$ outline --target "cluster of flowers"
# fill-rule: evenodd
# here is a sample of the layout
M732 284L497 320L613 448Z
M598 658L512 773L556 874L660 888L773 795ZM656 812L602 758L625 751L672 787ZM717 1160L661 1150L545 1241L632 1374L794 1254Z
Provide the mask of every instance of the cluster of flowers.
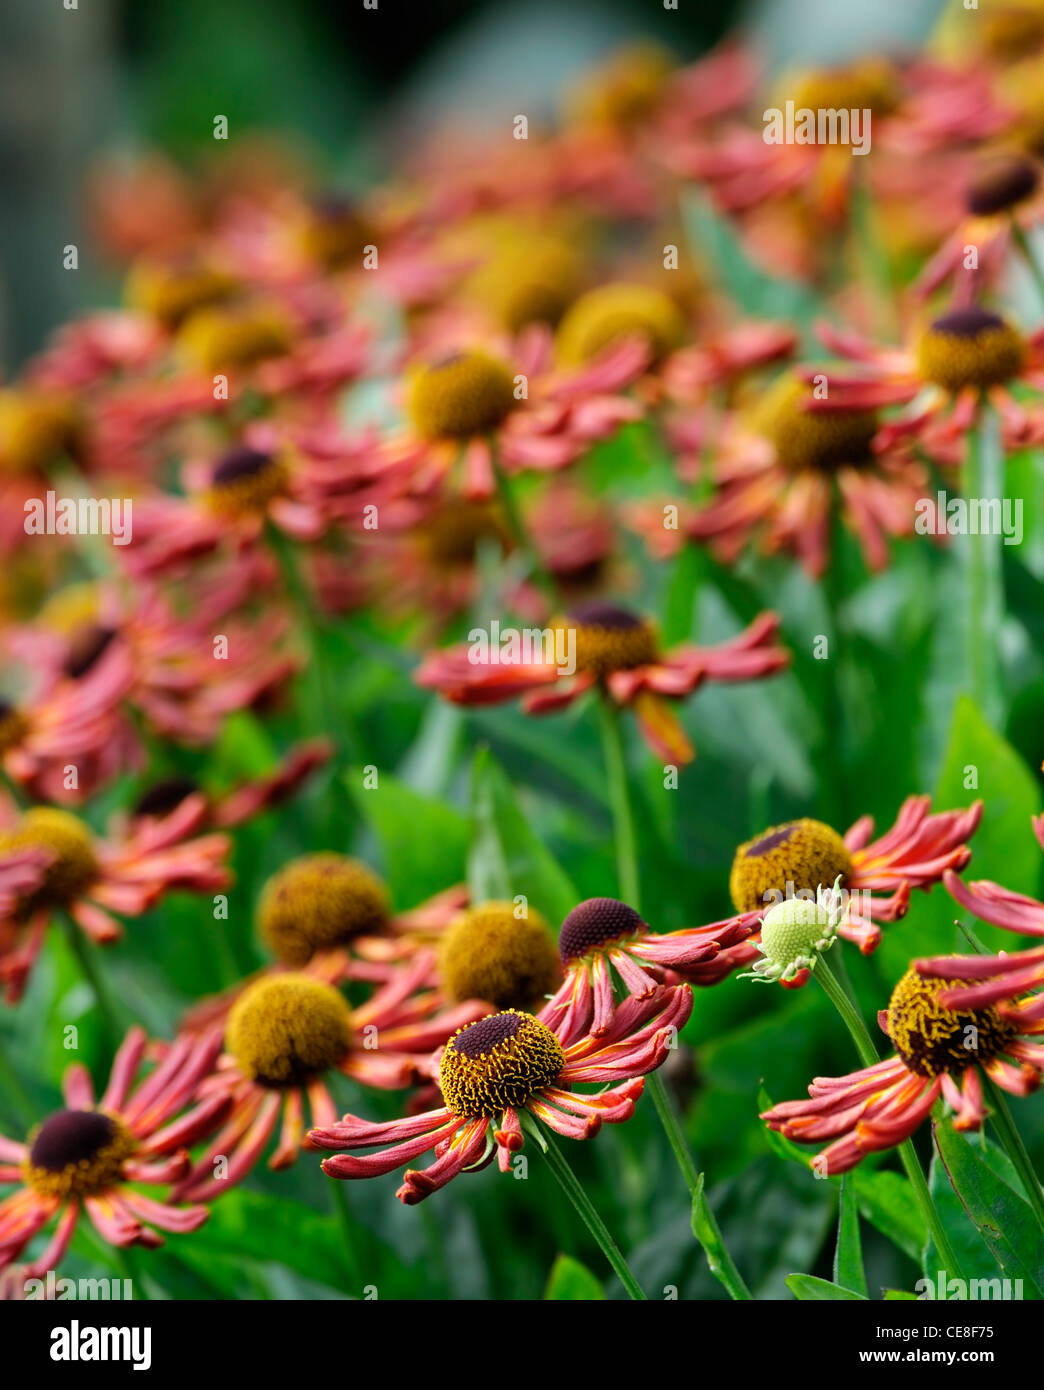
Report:
M56 1266L84 1209L101 1235L116 1245L160 1243L157 1230L194 1230L207 1216L207 1205L250 1173L279 1131L268 1165L280 1170L306 1149L380 1149L371 1157L339 1152L321 1166L334 1179L383 1175L434 1149L435 1162L406 1172L398 1197L409 1205L496 1158L506 1172L537 1118L562 1135L581 1140L631 1116L645 1076L665 1062L693 1008L692 985L710 987L750 961L791 987L802 985L836 932L869 953L879 944L880 926L906 911L912 891L944 882L957 901L989 922L1044 936L1044 906L990 884L961 881L982 807L932 815L925 798L910 798L890 832L874 841L866 818L845 835L808 818L776 827L737 849L731 876L734 914L704 926L656 934L632 907L611 897L585 900L561 924L556 952L548 922L511 902L468 903L467 890L455 886L406 914L393 915L383 884L363 862L327 851L294 859L268 881L258 903L257 929L276 961L242 984L191 1009L173 1043L150 1042L139 1027L128 1032L98 1101L83 1065L70 1066L63 1086L66 1105L21 1141L0 1137L0 1180L21 1184L0 1206L0 1263L7 1266L56 1215L54 1238L26 1267L29 1275ZM919 962L899 983L883 1021L898 1057L847 1079L815 1082L812 1102L778 1105L766 1118L796 1139L845 1134L826 1155L832 1173L909 1133L941 1093L958 1110L960 1127L977 1127L985 1119L977 1066L1013 1093L1026 1094L1044 1073L1040 1000L1019 1001L1044 982L1044 951ZM51 858L28 887L22 850L5 857L6 927L58 909L81 915L97 882L66 891L87 842L76 837L69 812L39 810L50 818ZM337 1113L325 1079L335 1071L378 1090L411 1090L408 1116L381 1124ZM782 932L765 900L826 881L842 884L870 915L790 913ZM972 1062L963 1042L969 1022L979 1029ZM362 986L366 1002L350 1005L344 986ZM170 1188L162 1201L140 1189Z
M857 535L870 568L883 567L935 471L952 471L981 412L996 411L1006 449L1044 441L1044 330L1019 326L993 302L1040 209L1037 156L1044 152L1044 6L1019 0L1017 63L1000 13L983 19L976 53L871 60L791 79L797 106L873 112L873 160L833 146L766 144L759 119L766 95L751 55L731 45L684 69L652 47L625 51L575 90L559 127L515 140L510 124L464 154L459 139L422 142L395 178L364 198L320 193L270 149L229 155L214 178L192 182L161 159L99 171L93 201L101 242L130 261L124 308L73 322L0 393L0 594L5 687L0 703L0 983L17 1005L55 917L104 946L169 893L218 894L229 885L230 831L291 797L337 755L325 738L300 741L267 776L224 789L156 776L156 747L211 749L235 711L270 712L318 655L304 639L314 623L366 607L408 624L423 647L415 682L458 704L522 700L531 714L553 712L590 691L632 711L655 754L676 764L694 756L676 706L705 682L766 680L788 665L777 615L763 612L727 643L666 649L651 618L626 604L625 532L645 538L653 562L694 544L731 562L751 547L792 554L815 577L829 566L834 513ZM113 1245L158 1244L158 1230L187 1231L265 1156L280 1169L306 1148L334 1150L322 1169L339 1180L382 1175L433 1152L429 1167L407 1170L398 1196L409 1205L495 1158L503 1170L542 1126L578 1140L626 1119L691 1013L694 993L748 966L792 989L806 982L835 933L869 954L918 890L940 885L986 922L1044 937L1044 907L991 883L962 882L982 806L936 813L915 795L880 838L865 817L844 833L811 818L772 827L736 851L729 913L702 926L657 934L631 905L608 897L581 902L560 925L557 953L548 922L501 902L470 903L459 886L398 916L368 867L331 850L290 862L265 885L256 920L274 963L226 995L197 1004L172 1042L127 1034L100 1099L80 1065L66 1074L65 1106L23 1139L1 1139L0 1268L27 1257L30 1273L55 1267L83 1211ZM766 1122L798 1141L824 1140L831 1174L908 1136L941 1095L966 1129L984 1122L980 1069L1005 1090L1024 1095L1044 1074L1044 951L915 962L881 1017L896 1057L771 1109ZM837 367L801 358L793 324L746 320L711 282L699 246L677 252L689 199L708 199L750 256L817 285L845 325L821 329ZM430 648L487 588L490 549L507 559L494 575L503 607L576 634L575 672L546 662L484 663L460 645ZM663 504L593 495L580 476L587 456L634 428L666 442L678 488ZM129 543L116 549L26 533L25 502L60 487L133 500ZM874 317L894 299L835 285L834 249L857 239L867 207L894 276L906 276L899 347ZM382 1123L337 1114L326 1080L337 1071L364 1087L411 1092L406 1118ZM844 887L846 906L768 920L774 894ZM101 833L92 823L101 797L146 774L142 794ZM54 1220L53 1237L28 1259L27 1246ZM972 1060L961 1041L969 1023L979 1030Z

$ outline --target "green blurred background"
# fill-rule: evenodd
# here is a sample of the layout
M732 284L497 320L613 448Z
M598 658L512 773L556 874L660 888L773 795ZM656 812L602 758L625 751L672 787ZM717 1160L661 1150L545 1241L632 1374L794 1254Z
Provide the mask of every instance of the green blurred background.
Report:
M379 178L416 123L438 120L452 107L464 107L477 121L490 112L552 113L563 80L629 38L643 34L669 45L683 58L695 58L737 24L747 28L770 67L793 61L830 60L858 51L872 41L897 48L924 35L943 0L910 0L901 6L867 0L719 0L713 4L681 0L677 10L665 10L658 0L535 0L520 6L495 0L380 0L375 11L356 0L3 0L0 19L0 367L8 375L64 318L116 295L117 279L92 253L82 211L84 176L101 154L128 153L155 145L184 160L211 149L213 115L227 115L232 139L250 129L276 131L312 146L331 181L357 183ZM64 271L61 252L68 243L80 247L80 271Z

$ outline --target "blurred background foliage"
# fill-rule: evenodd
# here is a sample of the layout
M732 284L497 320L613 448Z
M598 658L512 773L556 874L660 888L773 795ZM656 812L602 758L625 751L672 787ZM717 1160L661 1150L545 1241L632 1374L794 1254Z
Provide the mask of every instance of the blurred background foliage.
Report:
M876 41L892 47L924 37L944 0L916 0L884 7L876 0L848 0L842 10L831 0L719 0L714 5L685 3L665 15L657 0L533 0L521 7L493 0L382 0L376 10L364 10L362 0L84 0L68 11L63 0L4 0L0 13L0 366L10 374L56 325L115 290L118 283L90 246L84 212L84 180L96 159L156 146L186 162L214 155L213 117L224 113L236 138L249 131L276 134L296 156L307 152L332 182L350 186L379 176L393 150L408 140L412 123L445 118L447 110L551 112L564 80L631 37L667 37L680 58L692 59L739 24L750 30L769 64L838 58ZM64 271L61 250L72 242L80 248L80 272Z

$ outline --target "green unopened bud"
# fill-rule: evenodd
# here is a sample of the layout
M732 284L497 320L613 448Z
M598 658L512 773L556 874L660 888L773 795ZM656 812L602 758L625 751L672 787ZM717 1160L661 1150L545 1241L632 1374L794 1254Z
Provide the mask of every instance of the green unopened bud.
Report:
M760 946L763 958L743 977L765 980L791 980L802 970L814 970L818 955L833 946L840 918L839 877L831 890L817 889L816 899L794 897L783 900L769 909L762 920Z

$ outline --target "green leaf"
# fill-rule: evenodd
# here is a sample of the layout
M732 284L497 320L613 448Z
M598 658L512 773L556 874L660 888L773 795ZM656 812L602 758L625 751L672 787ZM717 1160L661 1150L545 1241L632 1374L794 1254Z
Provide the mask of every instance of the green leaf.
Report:
M236 1188L214 1203L209 1220L191 1237L192 1257L212 1253L217 1256L280 1263L311 1280L344 1290L349 1270L337 1223L329 1216L290 1199L279 1199Z
M511 899L520 894L556 928L581 898L579 892L530 827L518 803L511 783L486 747L475 755L472 777L473 834L468 854L468 881L473 900Z
M346 786L364 822L372 829L378 841L383 872L397 907L409 908L428 897L463 880L471 825L466 815L446 802L413 790L385 772L380 772L378 786L367 789L362 769L352 769L346 775Z
M965 1212L1007 1278L1023 1280L1023 1297L1030 1299L1041 1299L1040 1285L1044 1282L1044 1253L1039 1238L1039 1230L1031 1208L993 1169L972 1145L947 1120L938 1122L934 1127L940 1160ZM962 1260L962 1271L967 1278L982 1278L988 1271ZM925 1276L932 1278L935 1271L928 1268Z
M817 1277L803 1274L792 1274L786 1280L786 1285L799 1301L866 1301L866 1295L854 1292L839 1285Z
M577 1260L565 1254L559 1254L556 1258L549 1277L544 1299L555 1301L604 1301L605 1295L601 1283L593 1273Z
M238 710L228 716L223 724L212 755L212 762L229 782L242 778L262 776L270 771L278 760L270 737L258 718L249 710Z
M898 1173L886 1170L879 1171L861 1167L852 1172L855 1195L861 1215L919 1265L927 1238L926 1224L908 1181Z
M815 322L825 315L825 307L815 295L799 282L779 279L762 270L749 259L732 225L718 213L705 195L689 191L683 198L682 213L688 239L714 267L725 291L748 316L792 321L808 336Z
M842 1178L840 1188L839 1221L834 1263L834 1279L837 1284L864 1297L868 1297L868 1288L863 1265L857 1200L852 1173L847 1173Z

